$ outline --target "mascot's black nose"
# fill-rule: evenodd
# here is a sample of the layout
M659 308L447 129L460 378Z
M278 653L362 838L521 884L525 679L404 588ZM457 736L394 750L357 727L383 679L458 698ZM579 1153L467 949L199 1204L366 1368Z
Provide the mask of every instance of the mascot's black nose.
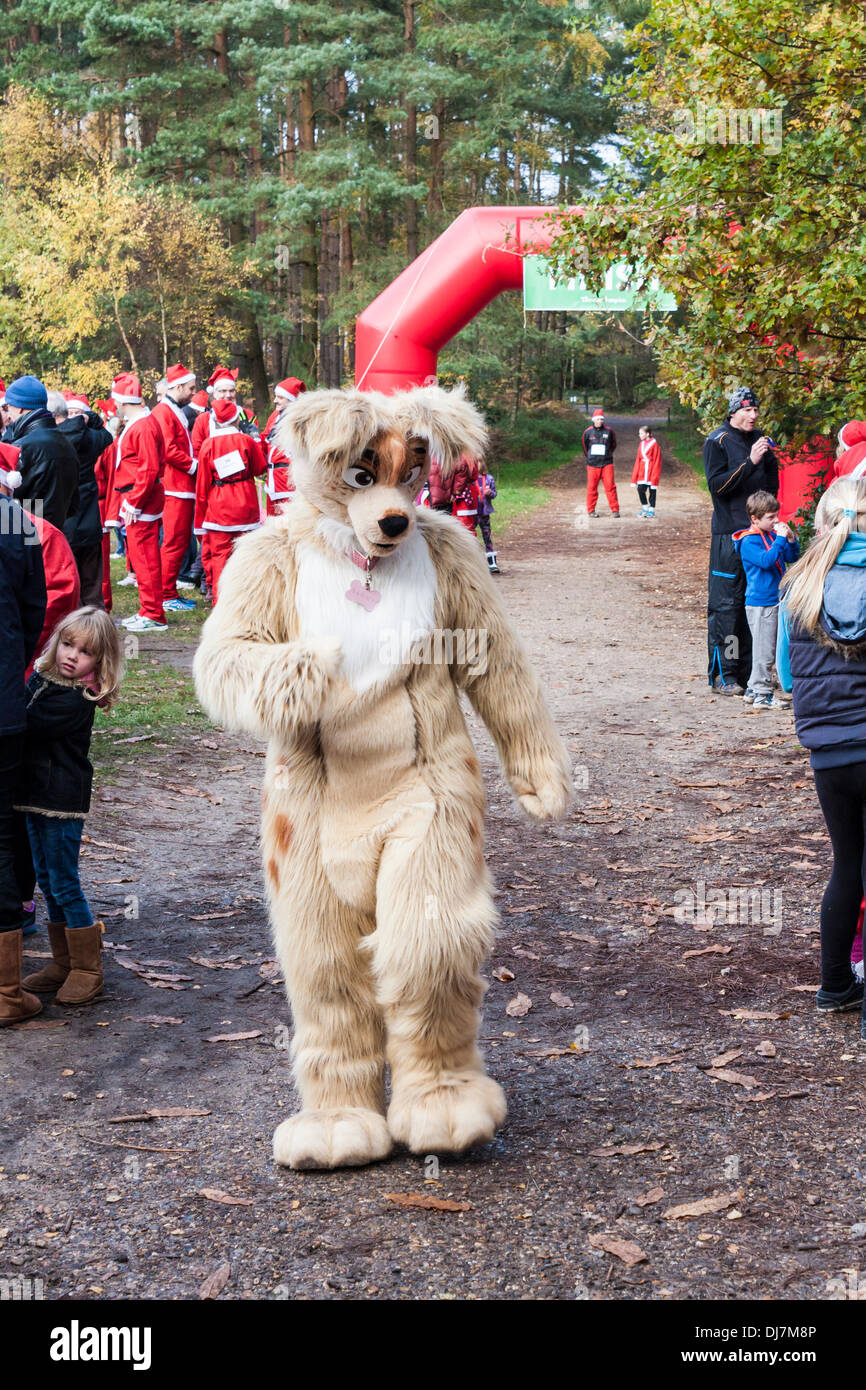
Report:
M380 528L386 536L393 538L403 533L407 528L409 523L407 517L403 515L396 514L392 515L388 515L379 520L378 524Z

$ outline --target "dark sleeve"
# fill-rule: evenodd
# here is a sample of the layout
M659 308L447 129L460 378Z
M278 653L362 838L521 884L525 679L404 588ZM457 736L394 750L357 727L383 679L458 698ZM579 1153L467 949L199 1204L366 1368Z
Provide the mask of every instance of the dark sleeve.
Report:
M23 583L20 590L19 607L26 660L28 665L33 656L43 629L47 607L47 593L42 548L36 531L31 522L30 528L25 530Z
M779 482L779 468L778 461L772 450L768 450L762 461L765 466L767 477L767 488L773 495L778 496Z
M615 451L617 445L617 441L615 433L612 428L610 431L610 440L611 452Z
M588 429L583 432L582 438L582 449L585 457L588 457L588 449L586 439L588 433Z
M33 689L28 685L28 700L26 713L28 734L36 734L49 738L72 736L89 732L92 726L95 710L95 704L87 700L77 688L41 683Z
M748 456L738 464L731 464L719 441L707 437L703 447L703 457L705 473L711 496L730 495L754 472L754 466Z

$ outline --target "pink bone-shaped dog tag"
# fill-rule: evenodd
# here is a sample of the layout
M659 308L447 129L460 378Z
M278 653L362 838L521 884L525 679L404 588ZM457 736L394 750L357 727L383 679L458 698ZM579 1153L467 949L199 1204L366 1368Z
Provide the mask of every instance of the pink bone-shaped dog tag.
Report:
M381 598L381 593L373 589L367 589L358 579L354 579L345 594L346 598L359 604L369 612L377 605Z

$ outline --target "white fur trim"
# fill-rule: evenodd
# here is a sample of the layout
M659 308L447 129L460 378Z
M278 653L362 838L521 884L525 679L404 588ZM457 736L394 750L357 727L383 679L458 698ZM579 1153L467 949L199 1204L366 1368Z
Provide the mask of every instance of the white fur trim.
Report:
M111 397L116 403L142 404L143 400L142 395L123 395L112 390Z
M0 483L6 487L13 491L20 487L23 480L21 474L18 470L0 471Z
M168 390L170 391L176 387L182 385L192 382L195 382L196 378L195 374L191 371L186 374L176 378L168 382Z
M321 519L316 530L336 553L332 555L315 544L299 543L296 553L298 565L296 603L301 637L336 637L343 651L342 673L358 695L395 680L409 662L412 646L433 630L436 589L436 574L426 542L419 528L392 554L380 560L371 573L371 587L382 595L376 607L369 613L345 596L354 579L364 582L363 572L344 554L347 548L358 545L352 529L328 518Z

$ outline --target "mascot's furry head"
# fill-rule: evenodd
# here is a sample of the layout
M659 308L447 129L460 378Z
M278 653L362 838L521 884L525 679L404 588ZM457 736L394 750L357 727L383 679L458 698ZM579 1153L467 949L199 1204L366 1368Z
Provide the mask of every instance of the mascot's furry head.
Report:
M385 556L407 539L416 525L414 501L429 473L431 458L435 458L444 477L451 473L462 455L482 457L487 443L487 431L479 410L466 399L463 386L450 391L431 385L388 396L381 393L333 389L305 393L286 408L277 432L277 443L292 458L292 476L298 492L326 516L351 527L366 555Z

